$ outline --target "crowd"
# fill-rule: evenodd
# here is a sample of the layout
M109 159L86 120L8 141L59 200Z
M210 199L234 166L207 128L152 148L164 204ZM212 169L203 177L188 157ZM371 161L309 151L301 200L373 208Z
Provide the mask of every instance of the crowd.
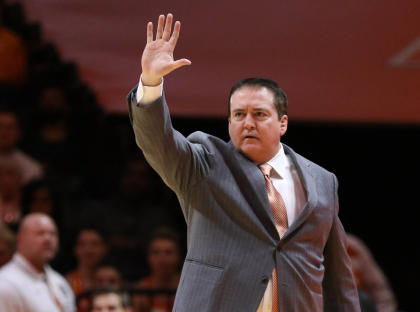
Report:
M55 256L42 261L42 267L50 263L56 275L64 277L76 298L78 311L91 311L91 292L104 288L127 290L133 294L134 311L169 311L179 277L180 261L184 247L178 235L182 218L176 199L146 163L131 137L128 118L124 130L113 124L113 117L104 113L89 86L82 81L75 63L63 60L56 46L44 39L41 24L27 20L24 8L19 2L0 1L0 266L4 268L0 276L0 285L4 285L8 272L19 268L23 262L27 268L34 266L32 257L26 257L22 248L28 244L22 233L22 221L43 218L47 215L56 229L60 247L53 248ZM29 227L32 232L34 222L30 220ZM155 295L156 288L164 291ZM0 292L0 301L5 295Z
M40 302L40 311L73 311L75 305L78 311L107 311L107 306L115 306L115 311L152 312L170 312L179 280L181 260L184 248L182 216L176 199L148 165L135 145L129 128L121 128L114 126L112 117L103 112L89 86L81 80L75 63L62 60L59 52L53 43L43 39L42 24L27 21L24 9L20 3L0 0L0 269L0 305L8 311L25 311L25 304ZM395 311L396 302L386 279L366 247L358 239L350 239L349 251L354 260L354 270L365 305L365 311ZM36 286L45 290L42 296L34 296L31 292L29 277L36 279ZM19 298L20 285L26 285L23 294ZM131 295L130 301L125 292Z

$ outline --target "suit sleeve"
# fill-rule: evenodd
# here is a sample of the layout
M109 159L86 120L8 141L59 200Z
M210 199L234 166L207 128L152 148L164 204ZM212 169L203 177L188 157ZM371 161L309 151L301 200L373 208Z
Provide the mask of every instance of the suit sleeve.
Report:
M168 186L176 192L189 188L208 172L210 154L202 144L192 143L172 127L169 111L164 95L160 97L152 103L140 106L136 105L136 87L129 94L127 98L129 107L130 120L134 131L136 142L148 162L161 177Z
M333 221L328 240L324 250L324 259L325 273L323 282L324 304L324 311L332 311L351 312L360 311L360 305L355 282L351 268L351 263L347 252L346 243L346 235L344 229L338 216L338 212L339 208L337 190L338 183L336 178L333 174L334 198Z

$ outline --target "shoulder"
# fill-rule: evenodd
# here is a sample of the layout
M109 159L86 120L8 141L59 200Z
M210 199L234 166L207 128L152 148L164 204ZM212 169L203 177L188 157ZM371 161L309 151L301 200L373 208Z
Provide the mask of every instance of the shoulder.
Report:
M0 269L0 281L12 281L17 280L23 275L24 275L22 271L17 268L12 259L12 260L5 265Z
M302 170L308 170L317 174L323 175L334 176L334 174L326 169L305 157L301 155L296 152L290 147L285 144L281 145L284 146L286 155L288 155L298 167Z
M16 288L13 284L8 282L4 280L0 280L0 293L1 311L8 312L12 312L27 311L27 307L24 307L24 302L22 299L20 290Z
M48 265L47 270L48 274L56 281L66 286L70 287L65 277L64 277L59 273L49 266Z
M19 293L23 288L25 282L22 278L21 272L14 267L13 263L7 263L0 271L0 302L6 302L6 301L10 303L19 300Z
M42 170L41 164L36 160L27 154L22 151L17 149L12 155L12 156L20 165L25 167L25 169L29 169L34 170L41 172Z
M207 133L200 131L196 131L192 133L186 138L191 142L193 143L197 142L198 143L207 142L212 142L222 144L227 144L227 143L219 138Z
M188 135L187 139L190 143L195 144L199 144L205 146L209 152L218 150L222 152L227 149L231 150L231 146L230 142L227 142L223 140L222 139L212 135L201 131L197 131Z

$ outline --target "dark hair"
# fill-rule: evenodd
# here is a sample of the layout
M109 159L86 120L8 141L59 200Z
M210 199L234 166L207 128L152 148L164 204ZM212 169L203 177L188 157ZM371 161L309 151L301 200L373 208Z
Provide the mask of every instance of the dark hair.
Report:
M52 210L50 215L56 222L59 221L59 214L58 199L50 184L46 180L42 179L37 179L29 182L25 185L22 190L22 200L21 204L22 208L22 215L27 215L33 211L30 211L30 207L33 202L36 192L41 189L45 188L49 191L52 203Z
M174 243L174 244L179 251L180 251L180 241L178 233L171 228L163 226L159 227L153 231L151 237L150 235L149 243L149 247L153 241L159 239L168 240Z
M99 289L93 290L91 295L92 303L93 305L93 300L97 297L105 295L114 294L118 296L120 298L123 308L128 308L126 307L130 306L130 298L128 294L128 293L121 291L109 288L105 288L103 289Z
M245 86L254 87L264 87L270 90L273 94L274 98L273 103L278 113L279 120L282 116L287 114L288 105L288 101L286 93L281 89L275 81L265 78L247 78L238 82L231 88L228 101L228 113L230 117L231 98L234 92L241 88Z

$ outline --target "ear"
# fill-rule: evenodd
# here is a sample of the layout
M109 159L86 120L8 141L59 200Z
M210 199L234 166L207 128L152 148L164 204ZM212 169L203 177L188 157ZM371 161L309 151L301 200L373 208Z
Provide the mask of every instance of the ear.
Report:
M288 117L287 115L283 115L280 120L280 135L282 136L286 133L288 125Z

